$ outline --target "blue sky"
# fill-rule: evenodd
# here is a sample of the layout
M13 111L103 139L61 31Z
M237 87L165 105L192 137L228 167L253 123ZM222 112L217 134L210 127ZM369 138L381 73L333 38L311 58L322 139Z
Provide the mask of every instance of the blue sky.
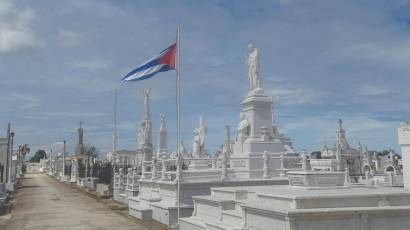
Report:
M67 139L69 152L74 150L75 132L79 121L83 121L86 142L96 145L103 153L111 149L113 90L119 89L118 115L119 148L132 149L137 147L136 126L142 116L142 88L151 86L152 98L151 104L154 134L158 128L160 111L166 113L170 148L175 147L175 75L170 71L148 81L120 85L119 81L126 73L163 49L173 41L177 26L181 25L182 134L186 147L190 147L193 129L197 124L199 115L203 115L208 127L206 146L213 153L223 142L223 130L226 123L236 128L240 106L248 87L247 67L244 63L248 43L252 43L259 49L262 75L266 93L275 97L275 115L280 131L293 138L295 149L317 150L324 142L333 143L338 118L343 118L351 145L356 146L359 140L371 149L398 149L396 131L399 123L410 118L410 64L410 1L404 0L350 0L338 1L320 0L316 1L276 0L240 1L150 1L69 0L65 1L45 0L38 1L0 0L0 93L0 119L5 133L7 121L13 122L17 144L28 143L33 151L39 148L50 148L50 144Z

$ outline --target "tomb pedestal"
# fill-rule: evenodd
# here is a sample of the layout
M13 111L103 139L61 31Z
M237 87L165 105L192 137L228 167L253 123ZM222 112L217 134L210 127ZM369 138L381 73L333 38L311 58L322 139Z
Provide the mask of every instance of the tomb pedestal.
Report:
M17 187L16 183L10 182L8 183L6 183L5 186L6 191L12 192L16 190L17 188Z
M189 170L194 170L209 169L209 165L208 162L210 162L206 159L202 159L204 160L197 159L199 160L195 160L191 161L190 165L189 166Z
M240 178L254 178L262 176L262 171L251 171L263 168L263 162L262 155L265 150L270 158L278 158L283 152L284 154L293 153L292 144L290 139L278 133L276 125L273 120L273 113L272 108L273 102L272 98L262 94L251 94L241 103L243 107L242 114L249 123L248 130L248 136L243 139L245 140L236 140L233 151L232 158L252 158L250 159L231 159L231 168L242 172L236 172L235 175ZM276 169L280 169L280 161L277 159L269 159L269 166L273 175L279 175Z
M289 184L292 186L299 186L308 188L312 188L331 187L344 186L345 178L346 173L345 172L311 171L289 171L287 173L289 180Z

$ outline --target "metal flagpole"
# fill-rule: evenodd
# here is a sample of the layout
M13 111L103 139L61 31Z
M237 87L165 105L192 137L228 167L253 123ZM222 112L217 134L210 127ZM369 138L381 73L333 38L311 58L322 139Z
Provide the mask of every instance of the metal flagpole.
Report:
M117 152L117 90L115 90L114 93L114 103L113 114L114 112L113 121L113 155L115 156Z
M112 168L115 174L115 167L117 155L117 143L118 139L117 130L117 90L115 90L114 93L113 113L113 138L112 155L111 164L112 162Z
M62 155L63 159L63 162L62 169L63 167L62 172L63 170L62 176L64 183L65 181L65 177L66 179L65 174L65 162L66 146L66 140L64 140L63 143L63 151Z
M180 182L181 176L180 178L182 168L180 162L181 158L180 153L180 29L178 26L177 31L177 53L176 80L176 92L177 96L176 100L177 118L177 177L176 175L177 183L177 215L178 219L177 223L179 224L180 212Z

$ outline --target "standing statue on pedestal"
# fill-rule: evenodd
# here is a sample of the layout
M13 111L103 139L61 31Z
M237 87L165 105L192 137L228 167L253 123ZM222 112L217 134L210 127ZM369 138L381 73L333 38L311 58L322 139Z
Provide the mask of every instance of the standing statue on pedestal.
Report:
M146 145L151 143L151 130L152 130L150 118L149 105L149 97L150 89L144 89L144 117L142 121L140 122L138 130L138 140L140 147L142 147Z
M192 154L194 158L201 158L203 153L204 147L204 142L205 136L207 132L207 128L204 126L202 116L200 116L200 120L199 127L194 130L194 135L192 147Z
M147 144L151 143L151 122L148 120L144 120L142 121L141 121L139 126L138 133L138 140L140 147L141 147Z
M251 44L247 47L249 47L249 53L245 63L248 65L248 76L250 83L249 92L250 96L252 94L261 93L263 90L262 81L260 75L259 65L258 54L258 50Z
M158 133L158 148L157 155L159 156L164 153L167 152L167 133L165 123L165 116L162 112L160 115L160 127Z

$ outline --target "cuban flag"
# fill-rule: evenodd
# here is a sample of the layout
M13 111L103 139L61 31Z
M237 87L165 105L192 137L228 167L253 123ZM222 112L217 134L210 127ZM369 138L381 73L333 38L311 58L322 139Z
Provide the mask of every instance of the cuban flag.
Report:
M135 81L144 80L153 77L156 73L172 70L176 68L176 62L177 42L175 42L155 57L149 60L143 64L139 66L127 74L120 82Z

